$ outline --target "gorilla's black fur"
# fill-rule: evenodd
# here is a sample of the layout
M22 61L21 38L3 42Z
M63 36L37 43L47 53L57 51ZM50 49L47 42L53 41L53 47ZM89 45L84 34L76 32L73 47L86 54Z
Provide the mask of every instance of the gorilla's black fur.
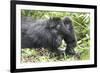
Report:
M59 52L58 48L61 44L62 40L64 39L67 45L66 48L65 53L68 54L75 54L74 49L73 49L76 45L76 40L73 27L72 24L72 22L70 18L68 17L63 18L65 19L61 19L58 17L53 17L49 19L43 20L44 19L40 20L34 20L30 17L23 17L22 15L21 20L21 48L47 48L51 51L53 52L60 53L60 50Z

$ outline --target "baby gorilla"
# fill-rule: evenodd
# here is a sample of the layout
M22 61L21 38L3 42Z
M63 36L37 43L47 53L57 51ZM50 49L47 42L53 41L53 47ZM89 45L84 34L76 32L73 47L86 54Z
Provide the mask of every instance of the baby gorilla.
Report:
M58 49L58 47L62 44L62 40L64 39L67 45L66 48L65 52L66 54L70 54L74 55L75 53L74 48L76 45L76 40L73 28L71 19L70 19L67 17L66 16L63 20L58 17L51 17L53 18L42 20L44 19L40 20L34 20L30 17L23 17L22 15L21 20L21 48L48 48L48 50L52 51L50 52L54 52L58 55L61 54L61 50Z

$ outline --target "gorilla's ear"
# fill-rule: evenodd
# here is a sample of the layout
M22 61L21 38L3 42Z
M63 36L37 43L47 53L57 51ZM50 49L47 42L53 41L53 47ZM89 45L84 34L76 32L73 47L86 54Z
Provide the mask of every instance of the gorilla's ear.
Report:
M53 17L49 19L47 24L48 26L47 27L51 29L54 28L55 28L60 25L61 21L62 20L58 17Z

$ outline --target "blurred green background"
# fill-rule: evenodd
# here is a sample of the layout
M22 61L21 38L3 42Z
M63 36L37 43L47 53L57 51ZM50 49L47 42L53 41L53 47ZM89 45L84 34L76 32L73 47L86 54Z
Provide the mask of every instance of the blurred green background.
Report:
M34 19L47 19L51 17L59 17L63 19L66 16L70 17L72 20L75 31L75 32L77 39L77 47L75 49L76 52L80 54L80 56L79 54L80 58L78 58L75 56L66 55L62 56L58 59L58 57L54 55L51 57L50 58L50 54L47 49L32 49L28 48L24 49L21 50L21 61L22 63L31 62L44 62L59 61L66 61L81 60L89 60L90 56L90 13L80 12L73 12L57 11L48 11L32 10L21 10L21 16L28 16L33 18ZM65 41L64 43L63 41L61 46L65 45Z

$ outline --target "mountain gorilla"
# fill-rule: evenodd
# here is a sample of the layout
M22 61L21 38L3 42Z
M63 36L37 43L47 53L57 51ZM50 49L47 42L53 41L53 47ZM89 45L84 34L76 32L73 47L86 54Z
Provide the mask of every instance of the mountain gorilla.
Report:
M21 48L48 48L51 52L55 52L57 54L61 54L61 49L58 49L61 44L62 44L62 40L64 40L67 45L65 50L64 51L66 54L71 55L75 55L74 47L76 46L76 38L74 33L74 29L73 28L71 19L68 17L64 17L66 18L62 19L58 17L53 17L48 19L34 20L30 17L26 17L22 16L21 19Z

